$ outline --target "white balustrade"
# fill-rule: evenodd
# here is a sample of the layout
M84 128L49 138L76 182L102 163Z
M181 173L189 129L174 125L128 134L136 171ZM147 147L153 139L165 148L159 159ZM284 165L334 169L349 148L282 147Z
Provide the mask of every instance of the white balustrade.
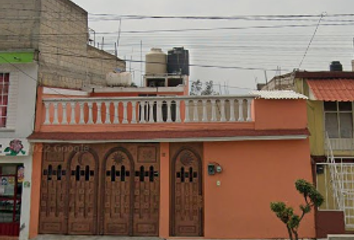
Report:
M98 125L121 124L154 124L158 123L181 124L191 122L237 122L252 121L251 110L251 104L254 96L184 96L174 97L163 97L100 98L52 99L43 99L43 107L45 114L44 125L80 125L93 124Z

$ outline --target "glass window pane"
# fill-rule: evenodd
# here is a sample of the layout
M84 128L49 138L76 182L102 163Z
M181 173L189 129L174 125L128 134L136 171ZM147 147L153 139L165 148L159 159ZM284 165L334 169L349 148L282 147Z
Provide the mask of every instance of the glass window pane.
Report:
M339 102L339 110L342 111L351 111L352 109L352 102Z
M0 199L0 222L3 223L13 222L14 200L6 200L2 199L1 201Z
M324 102L324 107L325 111L336 111L337 109L337 102Z
M15 176L2 176L0 179L1 180L0 185L0 196L1 198L6 197L14 197L15 189Z
M1 174L4 175L13 175L17 174L17 165L6 164L2 164L4 165L1 165Z
M339 136L338 131L338 127L337 114L335 113L326 113L325 116L325 130L327 131L330 138L338 138Z
M16 202L15 217L15 221L13 222L20 222L21 206L21 202L22 201L18 200Z
M353 128L352 113L340 113L340 133L342 138L352 138L353 134Z

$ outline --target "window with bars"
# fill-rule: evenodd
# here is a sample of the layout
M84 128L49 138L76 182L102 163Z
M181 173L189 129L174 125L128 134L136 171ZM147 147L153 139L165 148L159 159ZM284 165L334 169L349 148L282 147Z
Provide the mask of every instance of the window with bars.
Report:
M325 130L328 132L329 138L353 138L353 102L324 102L325 120Z
M0 73L0 128L2 128L6 127L7 116L8 104L9 86L9 73Z

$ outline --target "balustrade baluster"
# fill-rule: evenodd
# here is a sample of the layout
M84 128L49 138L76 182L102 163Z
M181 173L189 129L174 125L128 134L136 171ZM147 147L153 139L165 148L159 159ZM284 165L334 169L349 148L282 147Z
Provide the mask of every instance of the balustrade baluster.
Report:
M80 117L79 124L85 124L84 115L84 110L85 104L84 102L80 102L79 104L80 110Z
M184 122L190 122L189 111L189 101L191 100L187 99L185 101L184 99L185 105L185 117Z
M137 101L131 101L132 107L132 118L131 122L132 124L136 124L137 122L136 113L136 109Z
M252 99L247 99L247 119L245 120L250 121L252 121L251 110L251 105Z
M193 106L194 104L193 113L193 122L197 122L199 121L198 110L198 100L193 100Z
M145 101L140 101L140 123L144 123L146 122L145 117Z
M208 121L207 112L207 100L203 99L202 102L202 107L203 111L202 112L203 116L202 118L202 122L206 122Z
M153 111L154 101L148 101L149 115L148 114L149 118L149 123L153 123L154 121L154 116Z
M176 118L175 122L181 123L179 122L181 122L180 109L180 100L175 100L176 104Z
M62 106L62 113L63 111L62 116L62 120L61 124L66 124L64 125L68 124L67 117L67 103L65 102L61 104Z
M211 100L212 112L211 122L213 122L217 121L216 112L216 101L217 100L213 99Z
M106 111L104 124L109 124L111 123L110 116L110 102L105 102L105 105Z
M88 114L88 120L87 124L91 124L95 123L93 121L93 114L92 107L93 109L93 104L92 102L88 102L89 113Z
M156 102L157 120L158 123L162 122L161 111L162 113L162 102L161 100L157 100Z
M220 122L224 122L226 121L225 114L225 99L221 99L220 103L221 101L221 115Z
M101 112L102 102L98 101L96 103L97 109L97 113L96 124L102 124L102 116Z
M76 123L76 119L75 108L76 104L75 102L71 102L70 105L71 109L70 124L71 125L75 125Z
M171 100L166 100L167 110L167 118L166 122L172 122L171 113Z
M46 102L44 103L45 109L45 119L44 123L45 125L49 125L50 123L50 103Z
M56 124L55 125L59 124L58 117L58 104L56 101L54 104L53 102L54 107L53 122L52 124Z
M229 120L230 122L234 122L235 121L235 117L234 104L234 99L232 98L233 99L229 99L230 111L230 116Z
M122 123L125 124L129 123L128 122L127 106L127 102L125 101L123 101L123 119Z
M120 102L117 101L113 102L114 110L114 119L113 123L115 124L119 124L119 111L118 106L119 108L119 103Z
M239 111L239 116L238 121L244 121L243 110L243 100L245 99L238 99Z

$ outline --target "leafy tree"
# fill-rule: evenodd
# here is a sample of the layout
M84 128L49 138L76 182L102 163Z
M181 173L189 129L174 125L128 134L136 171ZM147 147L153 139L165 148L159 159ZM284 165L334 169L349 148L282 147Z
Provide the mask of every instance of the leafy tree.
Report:
M203 83L199 80L196 81L192 82L191 87L190 95L216 95L217 93L213 90L214 85L212 80L205 82L205 86L203 90Z
M213 82L211 79L209 82L208 80L205 84L205 88L201 93L201 95L216 95L216 93L213 88L214 84L213 86Z
M200 95L200 94L202 90L202 83L199 79L196 81L192 82L191 87L190 95Z
M301 211L301 216L295 214L293 208L288 206L283 202L271 202L270 207L271 209L276 215L286 226L289 236L290 240L298 240L298 230L300 223L305 215L310 212L312 207L317 207L321 206L324 201L323 197L316 189L314 185L302 179L300 179L295 182L295 186L298 192L304 197L305 203L300 205L299 207Z

